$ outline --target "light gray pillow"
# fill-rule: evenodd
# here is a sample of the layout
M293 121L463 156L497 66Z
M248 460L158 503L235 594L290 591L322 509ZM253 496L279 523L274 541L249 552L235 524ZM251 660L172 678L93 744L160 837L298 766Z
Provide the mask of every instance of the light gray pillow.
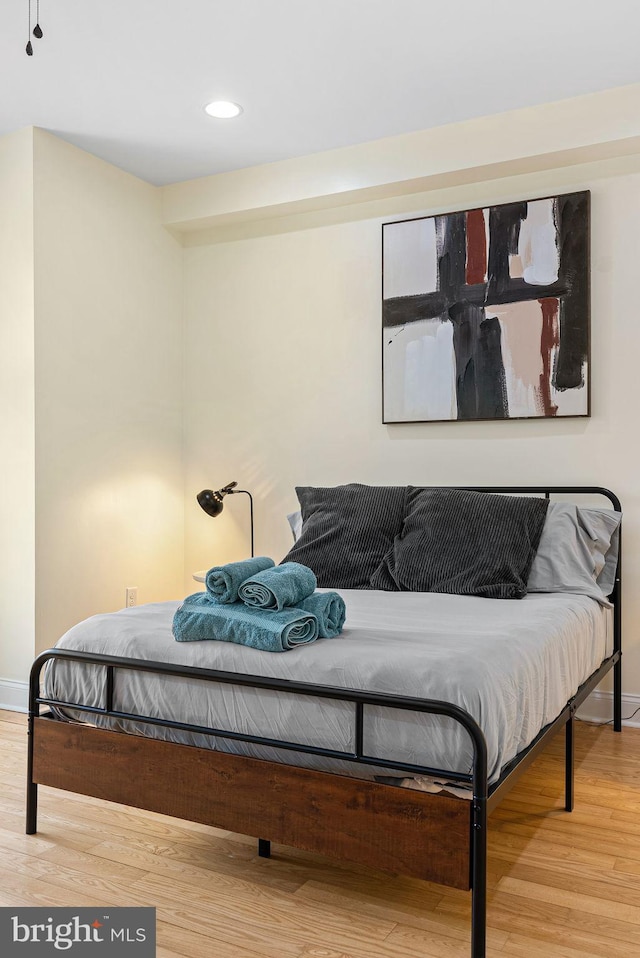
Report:
M597 583L605 595L609 596L613 591L615 583L619 552L619 544L620 526L619 523L610 540L610 547L605 557L605 564L603 569L597 579ZM619 515L621 519L621 513L615 513Z
M527 584L527 592L568 592L589 595L604 604L613 590L618 556L619 528L622 514L613 510L579 507L567 502L552 502L549 507L538 549L532 565Z
M302 529L302 514L301 509L286 516L288 522L290 526L294 541L295 542L299 539Z

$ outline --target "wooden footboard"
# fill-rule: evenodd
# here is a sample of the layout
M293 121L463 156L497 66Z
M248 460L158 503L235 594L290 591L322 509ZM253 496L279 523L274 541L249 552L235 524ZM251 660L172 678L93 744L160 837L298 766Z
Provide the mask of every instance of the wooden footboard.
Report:
M33 782L51 786L287 844L308 851L462 889L470 889L470 852L471 802L451 796L428 793L189 746L40 717L33 720Z

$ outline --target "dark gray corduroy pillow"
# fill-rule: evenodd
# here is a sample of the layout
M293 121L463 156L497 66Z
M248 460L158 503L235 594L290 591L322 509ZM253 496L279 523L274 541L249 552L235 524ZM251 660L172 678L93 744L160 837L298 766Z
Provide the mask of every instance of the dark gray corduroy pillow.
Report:
M392 581L400 590L449 593L497 598L522 598L526 593L526 583L540 539L549 500L530 497L519 497L444 488L424 489L408 487L407 510L402 530L371 580L372 588L389 588Z
M296 491L301 506L303 525L300 537L282 562L294 561L310 567L317 577L319 588L373 588L369 581L402 529L407 487L371 486L355 483L336 487L297 487Z

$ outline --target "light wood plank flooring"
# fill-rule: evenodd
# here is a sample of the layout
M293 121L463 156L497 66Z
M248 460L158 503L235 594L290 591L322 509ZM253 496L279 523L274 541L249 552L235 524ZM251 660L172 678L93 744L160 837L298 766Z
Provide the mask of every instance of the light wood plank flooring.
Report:
M23 715L0 711L0 905L95 906L156 906L160 958L468 958L470 895L415 880L389 877L365 868L338 864L276 844L270 861L258 857L255 839L46 788L40 788L39 832L34 836L24 835L26 723ZM563 735L530 769L490 819L489 858L489 955L504 958L632 958L640 955L640 730L626 729L618 736L609 728L577 725L576 809L570 816L563 811ZM171 769L167 770L167 787L171 789Z

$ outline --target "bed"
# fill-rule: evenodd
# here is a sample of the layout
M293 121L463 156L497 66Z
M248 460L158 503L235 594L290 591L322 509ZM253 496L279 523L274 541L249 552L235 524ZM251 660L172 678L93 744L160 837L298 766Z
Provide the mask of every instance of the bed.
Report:
M566 730L565 808L573 808L573 717L578 706L611 669L614 677L614 729L621 730L621 654L619 529L607 597L597 602L588 588L533 592L516 602L489 597L367 587L340 588L348 609L343 636L277 655L223 642L174 643L170 630L176 603L160 603L94 617L71 630L55 647L36 658L30 680L27 833L36 832L38 783L209 824L258 837L260 854L268 857L270 841L472 891L471 956L486 955L486 868L487 816L553 735ZM620 514L618 497L602 487L465 487L473 493L542 496L545 500L601 496ZM294 559L305 557L304 535L291 553ZM350 532L348 564L359 545ZM166 768L170 767L174 788L166 790ZM366 561L376 551L366 539ZM326 509L321 530L326 552ZM307 527L313 531L313 516L306 514Z

